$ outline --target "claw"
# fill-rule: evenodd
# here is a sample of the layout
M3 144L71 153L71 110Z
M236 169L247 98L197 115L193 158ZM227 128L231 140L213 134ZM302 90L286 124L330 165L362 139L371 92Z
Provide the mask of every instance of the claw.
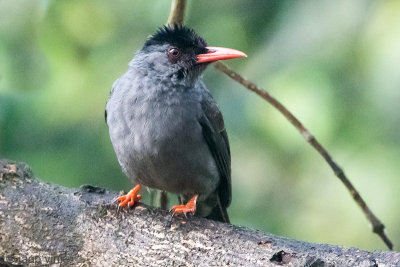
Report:
M171 211L173 215L176 213L182 213L186 216L187 213L190 213L194 215L194 214L196 210L196 204L198 196L199 195L195 195L192 199L190 199L186 205L176 205L172 207Z
M119 210L120 208L125 206L128 205L128 209L130 207L132 207L138 202L141 200L141 195L139 194L137 194L140 189L140 185L136 185L134 188L125 195L118 197L116 201L119 202L118 209Z

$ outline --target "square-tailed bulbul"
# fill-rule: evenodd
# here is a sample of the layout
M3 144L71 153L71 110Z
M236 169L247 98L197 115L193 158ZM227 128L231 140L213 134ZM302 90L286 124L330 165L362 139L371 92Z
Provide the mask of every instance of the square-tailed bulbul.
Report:
M142 49L137 52L129 64L129 70L114 82L106 108L106 121L109 127L110 138L123 172L137 185L127 194L118 198L119 206L132 206L141 198L138 193L141 185L173 193L183 197L187 204L174 206L171 210L175 213L195 213L200 216L220 221L229 222L229 218L226 210L231 201L231 160L229 144L222 115L209 91L204 84L200 75L210 62L246 56L243 52L231 49L218 47L208 47L206 41L189 28L175 25L162 27L146 41Z

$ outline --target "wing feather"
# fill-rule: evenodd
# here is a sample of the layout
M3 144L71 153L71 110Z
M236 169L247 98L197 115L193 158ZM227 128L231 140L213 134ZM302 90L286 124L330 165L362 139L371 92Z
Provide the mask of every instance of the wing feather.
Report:
M221 113L211 95L208 95L202 102L202 107L203 113L199 122L202 127L204 137L213 156L220 174L220 183L217 190L222 206L225 208L229 206L231 202L231 159L229 143L227 133L225 129L223 118Z

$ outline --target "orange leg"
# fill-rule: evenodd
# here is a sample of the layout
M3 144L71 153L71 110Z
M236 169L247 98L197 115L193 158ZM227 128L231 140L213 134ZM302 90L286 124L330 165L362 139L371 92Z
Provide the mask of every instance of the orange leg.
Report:
M130 191L125 195L122 196L116 199L118 200L115 201L119 202L119 207L123 207L127 205L129 206L127 207L133 207L136 202L140 202L138 201L141 200L141 195L139 194L137 194L140 189L141 188L139 184L138 184Z
M173 206L171 210L173 214L178 213L184 213L186 216L186 213L190 212L190 213L194 214L196 210L196 204L198 196L199 195L195 195L192 199L190 199L186 205L177 205Z

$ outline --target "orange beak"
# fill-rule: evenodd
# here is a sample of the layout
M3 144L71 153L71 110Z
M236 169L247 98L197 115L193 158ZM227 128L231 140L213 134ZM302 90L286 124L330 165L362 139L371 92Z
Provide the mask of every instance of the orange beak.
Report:
M197 55L197 63L212 62L216 61L221 60L231 59L241 57L246 57L248 56L244 53L240 51L228 48L218 47L205 47L208 49L208 53L204 54L201 54Z

